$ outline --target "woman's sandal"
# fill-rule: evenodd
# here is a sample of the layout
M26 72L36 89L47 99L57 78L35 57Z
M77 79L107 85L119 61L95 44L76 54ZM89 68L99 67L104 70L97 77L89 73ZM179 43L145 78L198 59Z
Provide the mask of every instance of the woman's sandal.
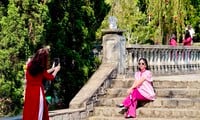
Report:
M130 115L126 115L126 116L124 117L128 119L129 118L134 118L134 117Z
M123 106L120 112L118 113L123 114L126 112L127 112L128 108L124 107Z
M124 105L122 104L117 104L116 106L120 108L124 107Z

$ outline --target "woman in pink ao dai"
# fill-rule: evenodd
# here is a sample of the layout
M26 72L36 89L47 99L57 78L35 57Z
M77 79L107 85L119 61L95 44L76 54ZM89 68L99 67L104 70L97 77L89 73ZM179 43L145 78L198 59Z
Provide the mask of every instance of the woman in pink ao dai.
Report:
M147 61L145 58L141 58L139 59L138 68L140 70L135 73L135 78L134 82L131 87L127 90L127 94L128 94L124 100L123 99L122 104L117 105L117 106L122 108L123 109L119 112L123 114L125 113L125 118L135 118L136 116L136 110L138 101L150 101L155 100L156 95L155 94L152 82L153 82L151 70L150 72Z

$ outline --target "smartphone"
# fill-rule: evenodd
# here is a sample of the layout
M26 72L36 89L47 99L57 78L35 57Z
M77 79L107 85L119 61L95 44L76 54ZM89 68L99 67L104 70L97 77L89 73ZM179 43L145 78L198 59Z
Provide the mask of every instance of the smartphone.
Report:
M60 62L60 59L58 58L54 58L54 61L56 67Z

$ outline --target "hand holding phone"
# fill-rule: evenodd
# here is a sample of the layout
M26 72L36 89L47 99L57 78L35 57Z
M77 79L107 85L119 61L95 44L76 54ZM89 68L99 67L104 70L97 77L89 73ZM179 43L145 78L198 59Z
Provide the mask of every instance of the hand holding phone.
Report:
M55 68L59 63L60 65L60 59L58 58L54 58Z

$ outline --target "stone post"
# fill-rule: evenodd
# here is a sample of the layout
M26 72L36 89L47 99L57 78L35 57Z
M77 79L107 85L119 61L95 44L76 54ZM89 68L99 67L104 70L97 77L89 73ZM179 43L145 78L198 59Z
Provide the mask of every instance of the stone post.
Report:
M105 30L102 30L103 34L103 63L116 63L118 66L118 74L125 74L126 66L126 49L125 45L126 41L125 37L123 35L124 30L114 29L109 29Z

